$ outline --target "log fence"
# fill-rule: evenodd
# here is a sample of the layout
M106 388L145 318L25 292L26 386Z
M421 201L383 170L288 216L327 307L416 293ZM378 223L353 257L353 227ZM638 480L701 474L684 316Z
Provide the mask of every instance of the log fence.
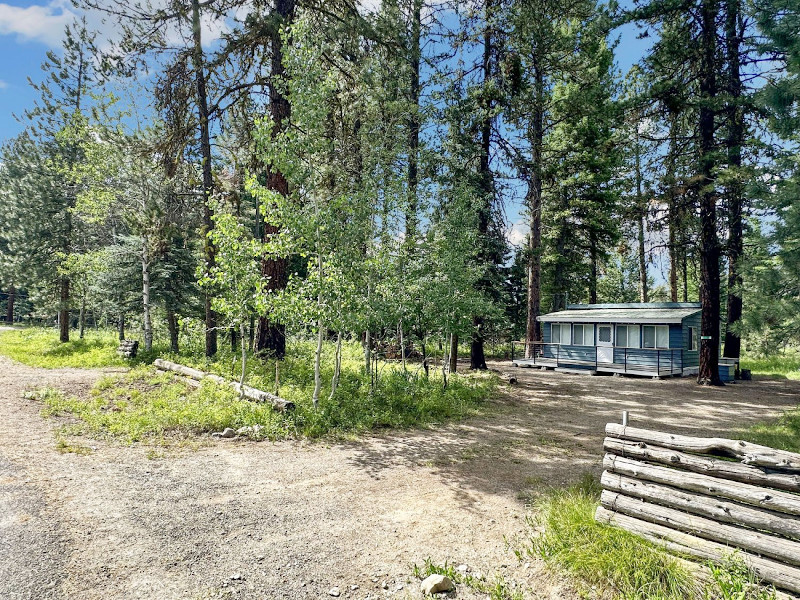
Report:
M703 438L670 434L611 423L607 425L604 446L601 505L594 516L598 521L618 526L665 546L668 550L706 560L721 560L735 551L758 577L780 589L800 595L800 455L740 441L721 438Z

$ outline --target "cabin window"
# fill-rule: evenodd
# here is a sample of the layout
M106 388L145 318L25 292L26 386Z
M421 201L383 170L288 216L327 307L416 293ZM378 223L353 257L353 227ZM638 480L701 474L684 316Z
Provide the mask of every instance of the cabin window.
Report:
M558 323L553 323L551 331L551 339L552 343L566 345L570 345L570 325L565 323L560 324Z
M640 347L639 338L639 325L616 325L616 347L638 348Z
M695 351L698 349L697 342L696 327L689 327L688 330L689 333L688 348L689 351Z
M611 326L605 325L598 325L598 342L603 343L610 344L612 340L612 330Z
M590 324L575 324L573 327L573 345L588 346L594 346L594 326Z
M653 325L644 325L642 328L643 348L669 348L669 326Z

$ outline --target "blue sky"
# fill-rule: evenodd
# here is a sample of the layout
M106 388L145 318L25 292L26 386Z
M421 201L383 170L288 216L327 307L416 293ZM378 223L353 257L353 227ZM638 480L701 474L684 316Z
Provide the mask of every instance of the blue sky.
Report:
M34 102L35 94L28 84L28 78L38 81L41 77L41 65L48 49L58 49L64 28L78 13L68 0L51 0L47 2L37 2L25 0L11 0L6 2L0 2L0 54L3 58L0 64L0 141L8 139L21 131L22 125L14 119L13 114L21 115ZM650 40L637 40L634 26L626 26L617 32L621 37L620 44L617 49L617 58L620 68L625 71L640 58L649 46ZM90 16L89 21L99 24L100 18Z

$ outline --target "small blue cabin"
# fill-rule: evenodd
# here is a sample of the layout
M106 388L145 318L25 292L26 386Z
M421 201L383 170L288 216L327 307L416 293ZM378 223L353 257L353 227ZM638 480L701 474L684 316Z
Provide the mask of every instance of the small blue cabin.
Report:
M566 310L551 313L538 317L542 328L542 341L526 346L524 356L511 359L515 366L536 366L568 371L617 373L657 377L690 375L698 373L701 312L700 303L632 303L628 304L602 304L568 305Z

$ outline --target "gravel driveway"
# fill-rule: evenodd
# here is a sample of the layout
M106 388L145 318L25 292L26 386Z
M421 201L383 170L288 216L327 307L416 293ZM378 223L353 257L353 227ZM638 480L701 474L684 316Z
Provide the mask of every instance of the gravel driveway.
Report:
M631 411L631 424L711 435L777 415L784 409L800 403L800 381L755 381L717 389L699 388L689 380L659 381L566 375L517 368L520 384L495 400L490 416L430 430L391 433L348 443L211 441L197 449L126 446L84 439L94 449L89 455L63 454L56 449L53 420L41 418L39 402L23 399L23 391L51 384L73 394L85 394L102 371L34 369L0 358L0 599L235 598L327 598L335 586L343 598L420 598L410 567L430 557L435 563L465 564L491 578L498 575L525 589L531 598L572 598L572 590L538 563L519 564L505 542L525 533L525 499L532 492L577 481L585 471L599 472L604 424L618 419L622 409ZM461 587L458 598L486 598Z

